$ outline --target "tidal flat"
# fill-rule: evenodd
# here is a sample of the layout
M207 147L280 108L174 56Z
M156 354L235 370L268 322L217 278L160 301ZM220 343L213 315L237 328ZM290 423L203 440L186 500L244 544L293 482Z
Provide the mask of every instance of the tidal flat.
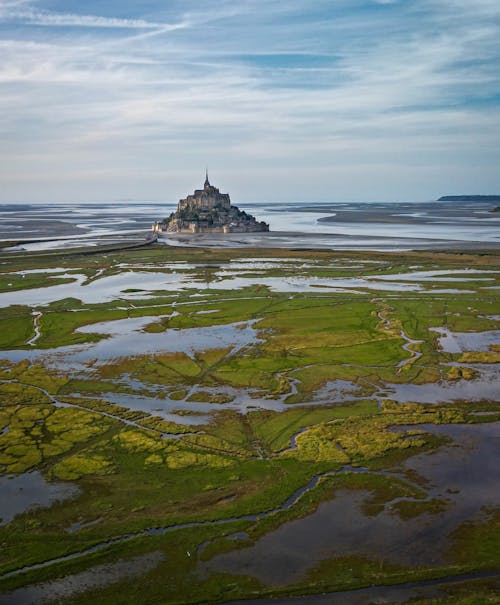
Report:
M144 248L112 251L10 252L0 256L0 544L0 603L177 604L239 602L325 602L319 594L328 593L332 602L352 604L383 598L393 603L494 603L500 575L500 479L497 461L500 453L500 332L499 315L500 256L495 250L392 252L177 247L153 244Z

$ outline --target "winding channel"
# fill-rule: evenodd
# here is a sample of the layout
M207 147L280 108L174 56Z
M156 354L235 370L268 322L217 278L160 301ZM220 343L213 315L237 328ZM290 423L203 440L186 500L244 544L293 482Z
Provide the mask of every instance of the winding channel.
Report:
M0 575L0 579L7 579L28 572L45 568L102 551L111 546L142 537L153 536L162 536L168 533L189 528L224 525L244 521L259 521L274 514L286 511L294 506L304 494L314 489L323 478L345 473L378 474L390 475L414 487L412 483L394 473L373 471L363 467L354 467L346 465L335 471L329 471L315 475L308 483L297 490L279 506L266 511L221 519L189 522L166 526L149 528L115 537L97 544L86 549L42 562L22 567Z
M14 379L8 380L0 380L0 384L3 383L17 384L27 386L37 390L51 400L47 403L54 405L56 407L72 407L90 413L95 413L107 418L121 422L126 425L139 429L153 432L158 435L163 439L171 438L174 439L179 439L183 436L187 435L191 435L194 433L166 433L154 428L142 425L137 422L117 416L105 411L97 410L73 403L61 401L57 399L50 393L41 387L20 382Z
M281 505L269 511L210 521L196 521L154 528L149 528L115 537L80 551L10 571L0 576L0 580L16 576L31 571L45 568L101 551L109 547L123 542L142 537L151 536L161 536L171 532L188 528L221 525L242 521L257 521L278 512L282 512L289 509L299 500L302 495L316 486L322 477L335 474L346 471L341 470L329 473L320 474L313 477L308 484L300 488Z
M397 364L398 370L398 375L407 366L412 365L417 360L422 357L422 353L411 348L414 345L422 344L424 341L410 338L402 327L399 333L400 337L406 342L402 345L402 349L411 354L409 357L401 361ZM390 318L384 316L384 311L389 312L393 309L384 306L384 307L376 312L377 317L383 325L383 326L386 331L392 331L392 326ZM374 298L371 302L377 304L385 305L382 300Z
M42 562L22 567L0 575L0 579L9 578L32 571L45 568L102 551L114 545L138 538L149 536L161 536L174 531L196 527L224 525L244 521L258 521L274 514L286 511L293 507L305 493L314 489L323 478L349 472L360 473L374 473L367 468L346 465L339 469L315 475L308 483L297 490L280 505L267 511L222 519L207 521L196 521L160 527L154 527L118 536L102 542L83 550ZM53 405L64 407L73 407L86 411L95 412L104 416L144 430L150 430L161 434L162 438L181 438L185 435L169 434L164 434L157 430L142 426L136 422L118 417L108 413L96 410L90 410L82 406L57 400L51 393L41 387L30 385L45 395ZM15 383L22 384L15 380L2 380L1 383ZM297 434L290 439L293 444ZM396 478L404 481L400 476ZM383 474L393 474L384 472Z
M225 605L301 605L305 604L316 605L364 605L368 603L374 603L397 604L409 602L415 599L443 597L450 595L437 589L453 584L482 579L500 580L500 569L495 570L446 575L438 578L390 584L377 584L362 588L342 590L318 594L306 594L298 596L278 597L254 599L247 599L225 602Z
M40 320L43 314L39 311L32 311L33 320L34 336L25 343L30 346L34 346L36 342L41 336L40 324Z

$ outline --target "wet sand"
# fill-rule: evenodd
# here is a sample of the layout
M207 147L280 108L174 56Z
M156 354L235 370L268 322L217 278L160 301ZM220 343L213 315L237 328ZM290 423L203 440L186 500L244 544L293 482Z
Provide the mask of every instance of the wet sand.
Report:
M491 204L484 202L464 202L386 203L382 202L316 203L285 203L277 202L237 204L241 209L270 224L271 231L267 233L245 233L181 235L164 234L160 240L167 244L181 246L246 247L379 250L442 249L465 249L496 248L500 247L500 216L490 212ZM176 207L176 201L161 203L105 203L38 205L0 205L0 241L27 241L75 237L73 244L84 245L103 243L102 238L118 241L128 234L149 231L152 223L169 215ZM64 247L68 242L53 242L44 244L27 244L24 248L30 250ZM84 235L86 239L79 242L78 235Z

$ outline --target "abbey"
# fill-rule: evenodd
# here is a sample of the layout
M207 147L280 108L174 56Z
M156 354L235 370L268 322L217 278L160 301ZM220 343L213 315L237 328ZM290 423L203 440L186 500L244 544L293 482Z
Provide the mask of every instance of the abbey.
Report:
M229 194L220 193L219 189L210 184L207 173L203 189L195 190L193 194L179 201L177 210L162 222L153 224L153 231L158 232L165 231L169 232L190 233L219 232L223 233L234 232L262 232L269 231L269 225L263 221L259 222L252 216L232 205Z

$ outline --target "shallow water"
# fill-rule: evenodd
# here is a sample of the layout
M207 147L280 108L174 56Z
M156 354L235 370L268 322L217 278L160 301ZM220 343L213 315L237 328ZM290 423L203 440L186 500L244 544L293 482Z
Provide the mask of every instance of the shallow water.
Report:
M414 384L399 384L389 383L385 385L383 390L388 392L388 397L400 403L410 402L421 403L441 403L465 400L474 401L488 400L497 401L500 395L500 364L478 365L465 366L480 370L480 377L470 380L461 379L452 381L443 381L434 383Z
M500 451L500 423L473 425L423 425L417 428L453 439L454 444L443 446L433 453L423 453L412 457L403 466L403 470L415 470L429 482L429 497L449 500L449 508L438 514L425 514L403 522L388 504L383 511L374 517L367 517L361 509L369 494L365 491L338 490L332 500L320 504L317 510L304 518L289 522L259 539L255 545L216 556L200 567L215 571L251 575L270 585L283 585L306 579L307 572L322 560L352 555L365 556L374 560L411 566L439 565L447 562L446 553L449 546L447 535L466 520L482 514L484 507L497 506L500 495L500 467L497 462Z
M268 286L274 292L302 292L314 290L320 292L348 292L353 293L353 289L364 288L371 290L406 292L417 292L423 289L419 284L410 284L394 282L378 282L363 278L327 278L305 277L241 277L239 272L220 271L216 274L220 281L212 284L212 288L226 290L239 289L256 285Z
M493 281L499 272L486 269L485 270L469 269L447 269L443 270L415 271L411 272L372 276L372 279L392 281L396 280L425 282L452 282L475 281ZM476 277L480 275L483 277Z
M271 234L202 234L192 238L171 236L167 238L185 245L198 245L206 243L223 247L232 246L262 246L264 242L269 246L376 250L424 248L440 246L495 245L500 241L498 227L500 219L497 214L489 212L493 204L486 202L404 202L400 203L366 202L282 203L278 202L238 204L238 200L233 200L240 208L269 223ZM149 231L152 222L166 216L177 206L173 200L165 204L134 203L23 205L0 205L0 240L45 238L51 242L26 244L23 248L32 250L54 248L86 242L97 243L100 236L120 241L119 233L125 234ZM69 241L56 238L71 237Z
M436 559L440 560L442 556L440 549L444 549L443 536L439 536L440 540L436 541L433 534L440 531L440 520L447 516L455 523L460 522L465 512L472 515L483 510L482 506L488 507L490 498L498 498L498 478L500 471L495 463L498 452L498 429L500 423L487 425L457 425L453 427L445 426L422 425L421 430L443 432L449 437L458 438L463 441L465 432L466 440L462 449L456 445L445 446L440 450L444 457L438 467L442 467L449 463L451 467L451 477L457 478L452 484L453 488L439 483L450 481L450 474L443 474L443 469L439 468L437 476L433 471L432 465L428 472L425 464L429 457L430 453L423 453L411 459L419 465L419 457L424 463L417 470L432 483L429 497L441 497L449 494L450 489L454 489L454 499L460 499L460 484L456 482L461 480L466 488L468 484L468 478L472 472L482 480L495 486L495 489L485 491L485 495L479 502L473 496L466 502L466 506L454 506L450 499L451 505L445 512L438 515L425 515L426 524L423 532L417 530L416 535L410 537L411 546L407 554L424 553L428 557L431 552L432 547L418 549L418 541L434 539L432 545L438 545ZM11 577L28 570L40 569L88 554L98 552L114 544L145 536L160 536L183 529L214 523L227 524L238 520L257 521L279 511L286 510L295 505L302 495L307 491L315 488L321 476L316 474L309 482L294 493L282 504L276 508L265 512L245 515L240 517L220 519L219 521L209 521L189 522L178 525L145 529L136 533L123 535L95 545L83 551L60 557L47 562L36 564L20 570L15 570L4 575L4 577ZM382 519L382 526L374 528L384 532L383 550L376 549L378 554L382 553L384 560L388 560L384 553L388 542L394 541L399 535L391 531L391 524L400 521L392 513L389 501L383 512L370 520L378 524ZM199 563L199 571L208 571L214 562L231 556L236 553L228 553L216 557L207 563ZM289 523L278 531L302 522L308 523L328 502L307 518ZM332 474L346 472L366 473L366 469L346 466ZM289 573L296 572L288 565L292 559L285 554L285 562L283 569ZM350 520L349 515L357 515L350 502L343 518ZM372 534L366 542L366 535L356 543L358 549L363 547L364 543L371 544ZM317 558L321 560L328 556L327 550L321 549ZM346 489L337 491L337 496L353 495ZM481 462L485 456L493 462L484 468ZM262 543L260 539L256 546L235 554L244 555ZM334 539L330 541L329 548L338 548L338 540ZM310 528L318 533L324 534L323 526ZM310 532L299 532L305 540L310 540ZM346 523L340 526L340 534L345 533ZM357 514L367 518L360 509L358 501ZM297 556L302 551L294 549L292 553ZM394 469L392 474L397 475L402 469ZM413 469L409 467L403 470L415 472L415 464ZM389 557L395 555L394 548L389 553ZM362 497L364 492L359 491L354 493ZM452 455L448 455L449 447L453 448ZM307 563L310 567L315 559L311 559ZM254 573L248 567L243 572ZM398 547L405 548L398 540ZM452 433L453 429L457 429L459 433ZM315 555L317 550L313 549L311 553ZM268 566L267 572L274 569ZM277 570L282 571L278 563ZM273 531L268 536L278 533ZM397 430L405 430L404 426ZM401 500L397 497L393 502ZM328 522L324 528L328 530ZM456 453L463 452L464 456ZM332 517L328 516L326 522ZM374 526L370 526L371 532ZM292 536L298 532L292 532ZM270 581L276 583L275 579Z
M206 403L198 403L190 402L187 404L183 401L169 399L163 395L157 398L138 395L121 394L115 393L103 393L102 396L106 401L122 406L134 411L141 411L146 412L177 424L193 426L205 424L210 421L210 415L214 410L214 404ZM194 415L176 414L175 410L192 411Z
M224 410L229 410L244 414L257 410L266 410L280 412L291 409L311 407L347 401L354 401L358 398L354 395L343 395L340 388L335 395L333 390L328 398L316 399L298 404L286 404L285 400L291 393L284 394L279 399L270 399L256 396L246 389L237 389L224 385L214 387L205 387L193 388L184 399L178 400L169 399L163 392L159 398L117 393L103 393L102 397L111 402L128 408L135 411L144 411L179 424L190 425L200 425L209 422L213 413ZM200 402L189 400L198 390L213 395L225 395L232 400L224 403ZM193 415L176 414L176 410L192 412ZM142 387L147 388L148 384Z
M304 603L312 605L362 605L403 604L418 599L432 599L450 597L445 588L450 584L483 578L495 583L500 589L500 582L498 578L498 574L494 572L490 573L486 572L461 576L457 576L434 580L388 586L371 586L366 588L328 593L276 598L251 599L225 602L225 605L300 605Z
M61 602L73 596L86 591L98 588L102 588L121 581L141 577L156 568L164 558L164 553L157 551L114 563L98 565L77 574L72 574L60 579L40 583L17 589L8 593L0 594L0 605L36 605L56 601Z
M455 354L468 351L488 351L492 345L500 345L500 330L495 330L476 332L453 332L446 328L442 327L438 328L429 328L430 330L439 334L439 345L444 352Z
M134 299L147 297L149 291L165 289L169 291L187 287L185 277L181 275L172 273L127 271L114 275L100 278L88 284L83 285L88 277L82 274L70 274L76 280L71 283L30 289L26 291L8 292L0 293L0 307L5 307L16 304L28 304L32 306L43 305L66 298L76 298L84 303L93 304L102 303L118 299ZM146 292L126 292L130 289L142 289ZM195 286L191 282L191 288ZM26 292L30 293L28 298Z
M439 436L446 436L452 440L452 444L440 448L434 452L426 452L408 459L403 466L427 478L430 482L429 494L433 497L445 497L454 504L441 520L441 528L450 529L459 522L477 515L489 507L497 507L500 496L500 466L498 462L500 455L500 422L478 424L437 425L427 424L417 426L399 427L398 430L417 429Z
M314 401L319 402L325 400L329 402L339 403L343 402L352 401L363 397L363 393L360 386L350 381L337 379L333 381L329 381L321 388L315 391L314 396Z
M107 335L108 337L97 342L46 349L0 351L0 357L15 362L25 359L52 364L69 366L94 360L100 364L112 359L142 355L181 352L191 356L197 351L203 351L211 349L231 349L235 352L246 346L260 342L253 326L258 320L197 328L171 329L158 333L143 332L144 326L161 320L163 316L147 316L138 318L131 318L95 323L79 328L75 332Z
M48 482L39 471L35 471L13 476L0 476L0 526L10 523L15 516L34 508L46 508L51 506L54 502L66 500L77 497L81 491L76 485L66 482Z
M213 571L250 575L269 585L284 585L306 579L306 573L322 560L334 557L360 556L364 555L376 560L381 558L390 563L412 565L418 560L420 564L438 564L441 560L434 552L414 541L422 522L405 522L387 512L381 513L374 519L366 516L360 509L370 494L366 490L351 491L342 489L337 491L333 500L322 503L314 513L302 519L290 522L264 536L253 546L214 557L206 566Z
M439 278L440 271L421 272L417 271L411 273L345 278L341 277L329 278L302 276L286 276L266 277L265 270L286 267L287 259L280 259L279 263L260 263L230 262L212 267L217 269L213 275L214 280L200 280L194 270L202 270L204 265L190 265L183 263L163 265L168 272L123 269L121 273L103 277L98 277L88 284L86 275L75 273L58 273L58 268L52 271L60 277L71 277L74 281L69 283L17 291L0 293L0 307L29 302L32 307L43 305L66 298L75 298L87 304L103 303L118 299L131 300L148 298L158 291L170 293L189 289L208 290L231 290L260 285L267 287L276 292L346 292L355 293L360 289L393 292L424 292L429 291L424 287L428 282L451 281L462 282L472 279L468 275L475 271L461 271L461 277ZM459 293L465 290L433 288L432 293ZM263 270L262 276L253 274L258 270ZM489 276L475 279L490 280ZM245 276L245 272L251 272L252 276ZM305 270L312 265L302 265ZM295 267L298 272L302 267ZM454 273L446 270L445 274ZM344 268L352 269L351 265Z

